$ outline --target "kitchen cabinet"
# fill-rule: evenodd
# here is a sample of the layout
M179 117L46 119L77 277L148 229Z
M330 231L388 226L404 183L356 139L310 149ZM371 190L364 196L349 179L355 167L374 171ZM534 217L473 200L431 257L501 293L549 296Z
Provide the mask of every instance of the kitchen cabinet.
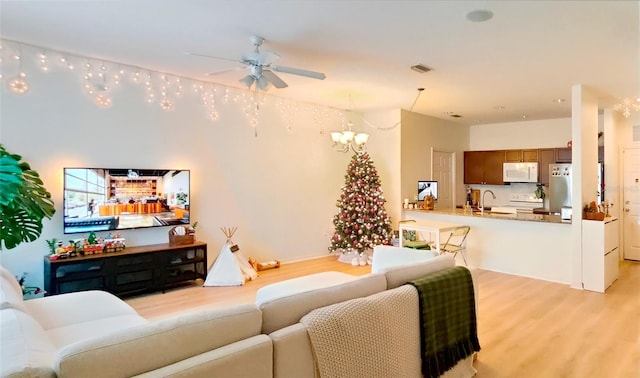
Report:
M572 152L571 148L556 148L555 151L556 155L555 156L555 162L558 163L572 163Z
M505 154L504 150L499 150L495 151L464 151L464 184L479 184L500 185L504 184L503 179L503 165L505 158Z
M572 163L572 150L569 148L556 148L556 154L555 163ZM598 162L603 163L604 161L604 147L599 145L598 150Z
M608 217L604 221L582 220L582 231L583 261L582 265L583 289L593 291L604 293L609 286L618 278L619 250L619 222L617 217Z
M539 166L538 173L539 175L538 182L544 185L549 185L549 165L556 163L555 153L555 149L551 148L538 150L538 160Z
M504 162L538 162L538 156L539 154L538 149L517 149L513 150L505 150L505 157Z

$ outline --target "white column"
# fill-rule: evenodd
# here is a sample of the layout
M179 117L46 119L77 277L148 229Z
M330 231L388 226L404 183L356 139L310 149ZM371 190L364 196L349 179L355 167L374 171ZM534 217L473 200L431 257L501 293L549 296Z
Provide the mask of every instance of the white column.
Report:
M582 209L585 203L596 200L597 194L598 134L598 97L594 90L582 85L573 85L572 90L572 201L573 207L572 228L572 251L571 255L572 273L571 287L582 289Z

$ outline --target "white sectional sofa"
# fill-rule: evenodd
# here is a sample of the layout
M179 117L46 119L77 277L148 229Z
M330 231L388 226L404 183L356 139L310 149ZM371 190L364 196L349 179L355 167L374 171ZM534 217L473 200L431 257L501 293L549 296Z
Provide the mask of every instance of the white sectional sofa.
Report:
M132 376L155 377L180 376L203 377L316 377L318 372L309 334L301 319L313 310L385 292L396 295L391 291L409 281L455 265L454 259L449 256L421 255L417 262L412 254L408 264L402 257L394 260L387 254L397 252L399 257L408 251L385 246L384 259L376 261L376 251L373 257L375 272L364 276L352 276L334 272L299 278L264 287L257 292L257 304L241 305L223 309L200 310L157 321L144 320L125 302L110 294L98 291L79 292L23 301L20 288L12 274L1 267L0 286L2 294L1 323L1 377L127 377ZM456 366L460 377L471 376L475 373L469 358ZM418 328L410 336L414 344L420 334ZM420 366L420 358L413 358L411 363Z
M154 377L178 375L186 376L255 377L272 377L272 343L269 337L261 333L262 313L255 305L242 305L229 308L195 311L156 321L149 321L141 317L126 303L114 295L101 291L77 292L23 301L21 289L14 277L5 268L0 267L1 308L0 313L0 369L2 377L126 377L141 375Z

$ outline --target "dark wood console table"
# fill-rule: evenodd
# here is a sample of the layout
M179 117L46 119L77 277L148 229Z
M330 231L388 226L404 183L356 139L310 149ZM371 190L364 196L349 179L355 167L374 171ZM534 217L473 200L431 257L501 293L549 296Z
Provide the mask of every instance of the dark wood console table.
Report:
M94 289L107 291L120 296L136 294L143 292L160 291L164 292L168 288L186 284L197 279L205 279L207 272L207 244L202 242L195 242L194 244L178 245L160 244L125 248L122 252L107 253L50 261L47 255L44 259L44 285L47 295L54 295L64 293Z

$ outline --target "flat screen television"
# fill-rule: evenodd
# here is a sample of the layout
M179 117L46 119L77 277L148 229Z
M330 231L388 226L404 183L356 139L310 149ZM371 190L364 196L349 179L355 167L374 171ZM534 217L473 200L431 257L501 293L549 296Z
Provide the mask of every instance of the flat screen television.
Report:
M190 190L190 170L164 169L79 168L64 168L63 213L63 230L65 234L108 231L190 224L189 214L191 201Z
M438 181L430 181L422 180L418 182L418 200L423 201L426 196L430 194L437 200L438 198Z

